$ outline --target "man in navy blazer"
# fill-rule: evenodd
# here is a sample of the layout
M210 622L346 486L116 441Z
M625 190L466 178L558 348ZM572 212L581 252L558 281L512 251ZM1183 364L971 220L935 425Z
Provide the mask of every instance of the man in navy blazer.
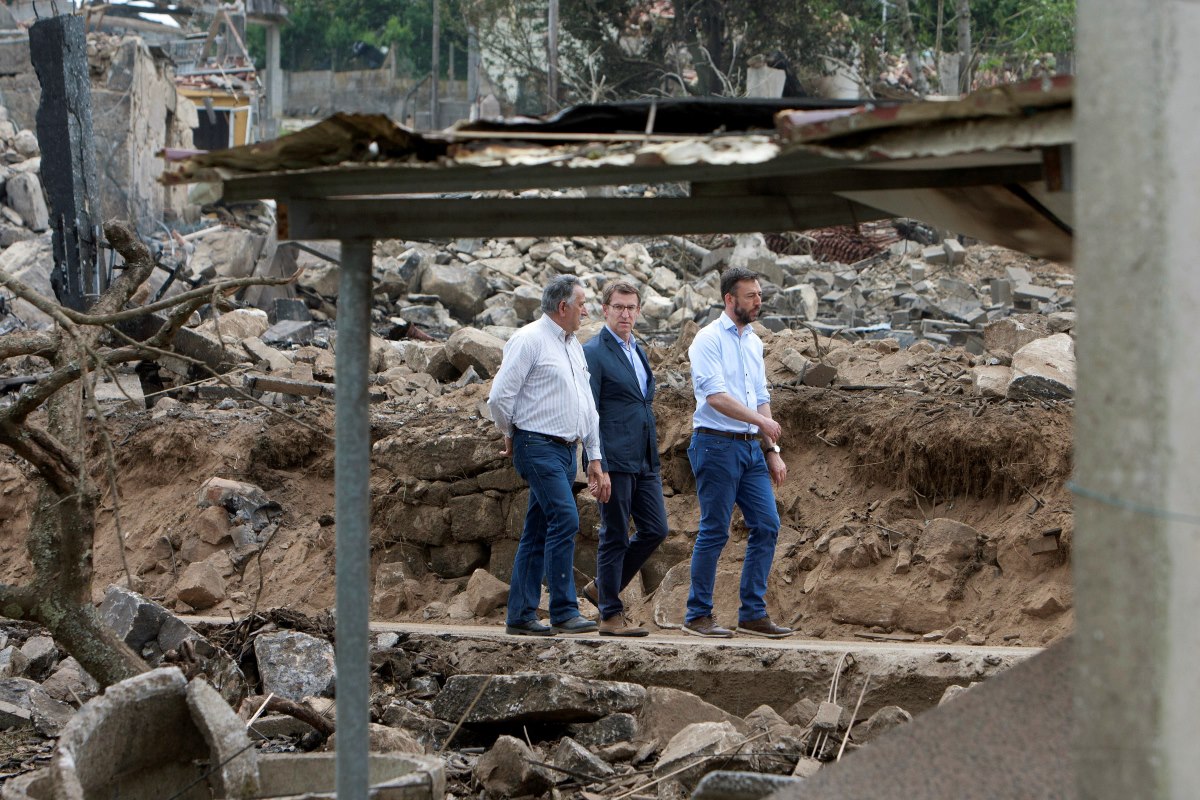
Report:
M583 346L590 374L591 387L599 415L601 467L611 480L611 491L608 501L599 503L601 522L597 560L596 580L583 587L583 594L600 609L599 634L617 636L646 636L648 631L629 622L619 595L667 535L667 519L660 476L655 419L653 413L654 377L644 350L634 341L632 331L640 309L640 291L630 282L616 281L605 286L602 296L606 326ZM635 537L628 537L630 516L636 525Z

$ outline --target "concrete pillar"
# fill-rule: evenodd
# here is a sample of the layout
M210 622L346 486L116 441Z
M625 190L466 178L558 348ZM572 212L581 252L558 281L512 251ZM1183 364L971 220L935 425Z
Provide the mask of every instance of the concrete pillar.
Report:
M264 126L267 130L264 138L273 138L278 135L280 121L283 115L283 87L284 77L281 67L281 38L279 23L268 23L266 27L266 84L267 112Z
M1077 623L1076 726L1075 748L1078 795L1082 798L1186 798L1200 792L1200 758L1196 757L1195 720L1200 717L1200 699L1195 677L1200 659L1200 582L1194 575L1200 556L1200 431L1195 416L1200 403L1200 373L1194 353L1196 308L1200 308L1200 224L1200 151L1196 147L1200 102L1194 83L1200 74L1200 3L1188 0L1080 2L1077 31L1078 77L1075 91L1078 349L1075 568Z

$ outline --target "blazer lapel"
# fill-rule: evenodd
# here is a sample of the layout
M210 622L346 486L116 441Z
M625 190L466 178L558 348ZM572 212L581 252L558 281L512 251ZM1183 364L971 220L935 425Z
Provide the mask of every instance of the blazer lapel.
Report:
M635 342L635 347L637 356L641 361L646 372L647 378L647 386L645 396L646 399L652 399L655 391L655 380L653 372L649 365L648 358L642 347Z
M615 358L621 362L640 395L641 391L633 366L630 362L623 349L614 336L608 331L604 331L600 333L605 337L607 345Z

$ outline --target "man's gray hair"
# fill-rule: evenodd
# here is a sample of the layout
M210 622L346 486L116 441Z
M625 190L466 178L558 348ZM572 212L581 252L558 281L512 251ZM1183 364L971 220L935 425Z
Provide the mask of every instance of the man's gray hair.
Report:
M569 303L573 302L575 289L579 284L577 276L571 275L561 275L550 281L544 288L541 305L543 312L548 313L557 313L560 303L565 302Z

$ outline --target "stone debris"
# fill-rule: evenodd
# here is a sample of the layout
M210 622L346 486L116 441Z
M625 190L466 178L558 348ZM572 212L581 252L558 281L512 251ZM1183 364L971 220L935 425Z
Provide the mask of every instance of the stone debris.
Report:
M567 675L536 673L518 673L504 676L456 675L449 679L431 707L434 717L449 721L463 720L468 723L579 722L599 719L613 713L634 711L641 706L646 696L646 689L632 683L587 680Z
M311 695L332 696L335 678L333 646L326 640L293 630L259 634L254 641L254 650L264 691L273 693L286 699L299 701Z

